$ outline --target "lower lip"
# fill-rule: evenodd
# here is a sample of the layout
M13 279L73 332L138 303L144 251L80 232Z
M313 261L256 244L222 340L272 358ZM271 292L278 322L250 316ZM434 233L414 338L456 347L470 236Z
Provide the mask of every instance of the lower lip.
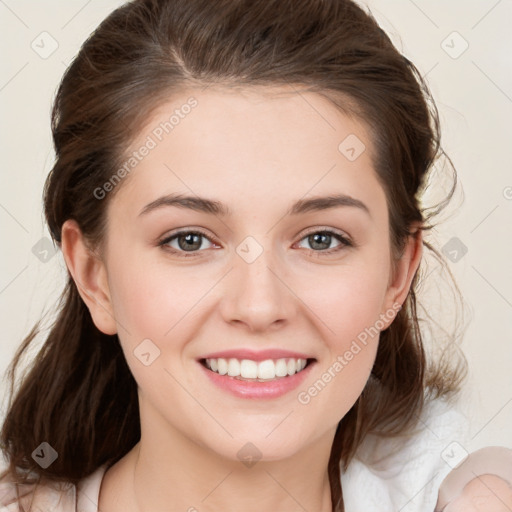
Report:
M312 362L301 371L291 376L279 378L265 382L240 380L234 377L226 375L221 375L206 368L202 363L198 362L199 365L213 384L239 398L254 399L266 399L277 398L286 394L297 388L304 381L315 362Z

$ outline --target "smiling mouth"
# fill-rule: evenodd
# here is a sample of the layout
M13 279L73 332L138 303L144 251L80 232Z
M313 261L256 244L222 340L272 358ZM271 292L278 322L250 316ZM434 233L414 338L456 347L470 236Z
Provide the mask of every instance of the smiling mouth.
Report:
M207 359L201 359L200 363L209 370L222 376L230 377L239 380L258 382L265 382L287 378L301 372L307 367L313 363L316 359L284 358L256 361L248 359L224 358L211 358Z

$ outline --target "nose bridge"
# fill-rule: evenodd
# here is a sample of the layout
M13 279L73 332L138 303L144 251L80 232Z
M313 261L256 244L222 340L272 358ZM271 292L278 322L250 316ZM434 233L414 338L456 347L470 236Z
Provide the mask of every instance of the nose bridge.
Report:
M234 261L234 269L226 296L226 307L224 311L227 321L239 321L245 323L252 330L263 330L275 323L281 322L290 316L293 296L284 284L280 275L279 259L274 254L269 238L259 241L254 237L248 236L235 248Z

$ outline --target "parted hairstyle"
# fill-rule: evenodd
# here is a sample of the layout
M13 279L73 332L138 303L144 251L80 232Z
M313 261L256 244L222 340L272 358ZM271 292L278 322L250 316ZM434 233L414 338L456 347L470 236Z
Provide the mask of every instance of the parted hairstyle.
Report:
M154 109L185 87L217 85L235 87L288 85L323 95L342 112L358 118L368 128L375 151L373 166L386 195L390 222L390 242L394 257L398 259L415 223L423 230L432 229L432 219L451 199L458 179L452 165L453 186L445 199L434 208L422 208L420 199L428 174L440 157L451 162L441 149L438 111L425 82L415 65L398 51L370 13L349 0L132 0L113 11L87 39L63 76L53 103L52 130L56 159L44 186L44 212L51 236L60 247L62 223L74 218L91 247L98 247L105 236L107 205L122 184L98 201L93 192L109 180L126 158L127 150ZM24 353L41 330L40 319L17 350L7 372L10 378L10 400L1 432L1 447L10 464L2 476L13 475L19 483L38 481L43 477L75 483L106 463L112 464L124 456L141 438L137 386L124 357L118 337L99 332L69 273L53 322L40 349L19 383L15 383L15 372ZM345 470L367 434L398 436L416 427L427 398L452 397L458 392L467 370L465 359L440 358L437 362L427 356L419 323L416 296L420 275L417 271L405 302L390 326L381 333L375 363L363 393L338 424L328 465L333 511L344 511L339 469ZM58 452L58 458L44 470L30 455L45 440ZM422 243L442 262L442 255L424 238Z

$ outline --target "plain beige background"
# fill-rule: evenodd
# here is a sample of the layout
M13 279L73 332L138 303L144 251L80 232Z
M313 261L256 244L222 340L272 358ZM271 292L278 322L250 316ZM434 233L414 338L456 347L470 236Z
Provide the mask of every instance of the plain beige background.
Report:
M446 221L433 232L433 241L449 258L448 265L454 274L467 303L463 323L467 326L461 347L468 360L470 373L460 405L468 417L471 440L463 447L470 452L487 445L512 446L512 152L510 123L512 118L512 39L510 28L512 5L511 0L450 0L366 0L366 4L402 52L415 63L422 75L426 76L440 112L444 148L455 164L461 185L444 217ZM0 273L0 321L3 327L0 348L0 370L3 374L17 347L41 314L54 306L63 285L66 272L62 257L44 238L49 236L42 215L42 186L54 160L49 126L51 101L64 70L89 34L107 14L123 2L111 0L78 0L56 1L0 0L0 38L2 62L0 73L1 142L0 223L2 242ZM425 307L434 315L444 313L450 325L449 297L439 300L438 287L444 279L434 265L429 271L424 300ZM6 382L2 382L2 417L6 406ZM428 349L434 350L436 339L430 339Z

